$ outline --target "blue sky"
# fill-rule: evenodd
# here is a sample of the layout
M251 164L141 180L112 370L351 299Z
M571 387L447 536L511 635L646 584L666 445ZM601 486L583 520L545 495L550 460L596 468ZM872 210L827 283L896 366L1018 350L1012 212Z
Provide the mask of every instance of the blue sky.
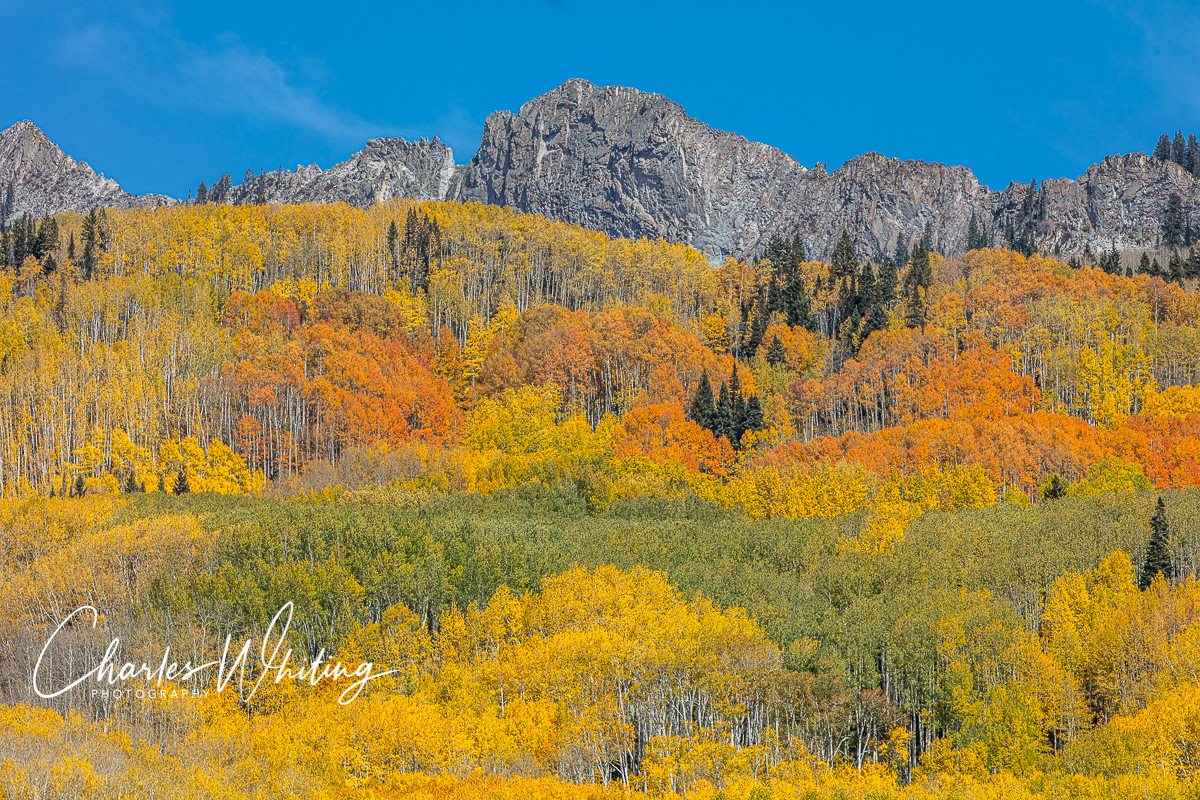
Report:
M982 182L1001 189L1010 181L1076 176L1107 153L1147 150L1162 130L1200 131L1200 13L1197 4L1069 2L943 3L803 2L771 4L537 1L322 4L260 2L0 2L0 128L25 117L36 121L63 149L137 193L156 191L181 196L197 184L230 172L237 183L245 170L316 162L326 168L359 149L368 136L439 136L453 147L459 164L472 157L488 112L513 108L575 76L665 94L705 123L779 147L807 166L821 161L833 168L863 151L970 166Z

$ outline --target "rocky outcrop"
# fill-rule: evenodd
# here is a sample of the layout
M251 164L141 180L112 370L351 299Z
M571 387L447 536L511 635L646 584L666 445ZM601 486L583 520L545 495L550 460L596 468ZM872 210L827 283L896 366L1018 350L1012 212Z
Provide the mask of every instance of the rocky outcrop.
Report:
M972 215L999 245L1006 229L1031 230L1040 249L1065 256L1086 251L1153 247L1159 243L1171 195L1179 194L1182 211L1200 240L1200 189L1196 178L1177 165L1136 154L1108 157L1077 179L1045 180L1029 204L1029 185L1017 184L992 192L965 167L892 159L873 152L854 158L830 174L820 162L810 169L776 148L715 129L688 116L681 106L662 96L624 87L598 87L584 80L572 80L512 111L497 111L488 117L479 149L468 164L455 167L453 151L438 139L374 138L349 159L323 172L317 165L256 175L248 169L241 184L228 188L225 203L346 203L361 207L396 198L445 199L507 205L626 238L658 238L690 244L715 260L759 254L772 235L800 235L811 257L828 258L843 229L850 232L862 257L891 256L899 241L909 244L927 232L936 250L953 257L965 251ZM0 192L11 182L15 197L6 219L107 206L126 207L177 202L158 195L135 197L65 154L28 121L0 133Z
M409 142L401 138L380 138L368 140L364 149L326 171L314 164L307 167L298 166L294 172L278 171L256 175L248 169L242 183L232 188L228 200L234 203L317 203L344 202L363 208L395 198L438 200L445 198L455 167L453 151L436 137Z
M928 230L939 251L955 256L965 251L971 215L999 243L1009 222L1018 229L1029 219L1040 247L1064 255L1090 248L1153 246L1159 237L1170 193L1179 192L1186 212L1196 204L1196 180L1177 165L1136 154L1107 158L1076 180L1049 180L1040 189L1036 219L1022 209L1029 186L1015 183L1000 193L981 185L969 169L916 161L898 161L873 152L851 160L830 175L820 163L808 170L782 151L710 127L687 116L682 108L664 97L621 87L597 87L586 81L575 79L523 105L516 114L504 110L488 116L479 152L455 177L449 198L503 204L625 237L657 237L688 243L716 259L731 255L743 257L759 252L772 234L800 235L812 256L828 258L842 230L849 231L862 255L891 255L900 239L909 244Z
M88 164L76 161L57 146L32 122L24 119L0 133L0 221L6 224L27 214L34 219L66 211L87 212L100 207L128 208L171 204L176 201L162 195L135 196L123 191L115 181L96 174Z

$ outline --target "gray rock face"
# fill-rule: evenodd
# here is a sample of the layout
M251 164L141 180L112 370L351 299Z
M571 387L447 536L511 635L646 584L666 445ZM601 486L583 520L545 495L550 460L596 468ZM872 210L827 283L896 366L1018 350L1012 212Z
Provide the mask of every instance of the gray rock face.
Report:
M243 182L230 191L230 203L316 203L345 202L362 208L395 198L408 198L422 200L439 200L445 198L455 167L453 151L436 137L432 141L424 138L411 143L401 138L380 138L368 140L364 149L324 172L315 164L306 167L298 166L294 172L277 171L256 176L248 169Z
M504 110L488 116L480 150L456 175L448 199L500 203L625 237L658 237L690 244L715 259L759 253L772 234L800 234L811 256L828 258L843 228L851 233L861 256L892 255L899 238L910 244L929 227L935 248L951 256L964 252L971 215L1000 243L1006 223L1024 224L1021 208L1029 186L1015 183L1002 192L990 191L967 168L892 159L871 152L851 160L830 175L821 164L809 170L778 149L713 129L687 116L681 107L661 96L621 87L597 87L586 81L575 79L525 104L516 115ZM1035 220L1036 241L1044 250L1066 254L1111 247L1152 246L1158 238L1170 192L1179 192L1186 213L1196 204L1196 180L1176 165L1136 154L1107 158L1078 179L1045 181L1045 212Z
M127 208L166 205L176 202L162 195L135 196L123 191L115 181L96 174L88 164L76 161L57 146L32 122L24 119L0 133L0 220L6 224L27 214L34 219L65 211L87 212L100 207ZM6 202L8 186L12 186L12 204Z
M479 149L468 164L455 167L453 151L438 139L372 138L363 150L325 172L315 165L256 175L248 170L241 184L230 188L225 202L313 203L344 202L360 207L395 198L472 201L506 205L626 238L651 237L690 244L714 260L759 254L772 235L800 235L811 257L828 258L843 229L852 235L861 257L892 255L899 239L910 245L928 229L935 249L951 257L964 253L972 215L998 245L1008 224L1019 230L1028 222L1042 251L1061 255L1155 246L1159 242L1170 196L1178 193L1184 213L1200 234L1200 188L1196 179L1179 166L1137 154L1108 157L1077 179L1045 180L1035 196L1036 213L1027 213L1028 184L1013 184L1002 191L990 191L965 167L892 159L873 152L854 158L830 174L821 163L809 169L778 149L698 123L667 97L622 87L598 87L584 80L573 80L523 105L516 114L499 110L488 117ZM119 208L177 203L158 194L135 197L62 152L31 122L20 122L0 134L0 192L12 183L15 199L5 218L114 206Z

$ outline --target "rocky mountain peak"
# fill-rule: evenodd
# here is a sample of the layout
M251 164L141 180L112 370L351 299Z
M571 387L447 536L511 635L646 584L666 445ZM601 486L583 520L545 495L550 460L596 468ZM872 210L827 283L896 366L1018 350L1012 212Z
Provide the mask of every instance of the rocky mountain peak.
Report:
M26 214L36 218L66 211L86 212L99 207L125 208L171 204L171 199L161 195L133 196L123 191L115 181L98 174L85 162L77 162L60 148L32 121L22 120L0 133L0 222L7 223ZM11 186L11 203L8 199Z
M372 138L352 157L324 171L314 164L291 171L246 172L241 184L227 188L224 203L347 203L362 207L395 198L471 201L506 205L626 238L660 238L692 245L715 261L760 254L773 235L800 236L811 258L828 258L843 230L850 233L862 258L886 256L926 235L934 249L955 257L966 250L970 219L998 245L1014 230L1043 251L1060 255L1159 245L1170 206L1200 233L1200 194L1196 178L1177 165L1137 153L1106 157L1078 178L1042 180L1031 201L1029 184L1014 183L1000 192L981 185L969 168L864 153L831 172L819 161L809 169L781 150L707 125L688 116L682 106L659 94L572 79L511 111L496 111L487 117L480 146L467 164L456 166L452 150L438 139ZM0 207L0 218L88 210L103 205L123 207L177 203L158 194L137 198L66 154L27 119L0 134L0 203L13 186L12 207Z

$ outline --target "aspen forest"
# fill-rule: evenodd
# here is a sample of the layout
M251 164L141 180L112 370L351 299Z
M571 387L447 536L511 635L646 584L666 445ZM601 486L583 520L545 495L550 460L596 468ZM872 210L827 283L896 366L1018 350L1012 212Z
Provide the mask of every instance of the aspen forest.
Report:
M809 259L800 235L774 238L756 258L714 264L687 245L620 239L498 205L393 200L370 207L200 203L20 220L0 238L0 790L10 798L806 798L1184 798L1200 796L1200 249L1177 246L1167 270L1084 265L977 243L960 258L945 258L924 238L868 259L844 232L829 263ZM389 672L344 704L341 685L264 680L250 699L200 679L171 683L150 701L82 686L50 698L34 693L35 664L46 640L78 606L95 608L97 626L78 616L62 628L39 680L63 686L120 638L121 661L214 660L229 640L260 639L283 604L295 604L287 641L300 661L370 662Z

